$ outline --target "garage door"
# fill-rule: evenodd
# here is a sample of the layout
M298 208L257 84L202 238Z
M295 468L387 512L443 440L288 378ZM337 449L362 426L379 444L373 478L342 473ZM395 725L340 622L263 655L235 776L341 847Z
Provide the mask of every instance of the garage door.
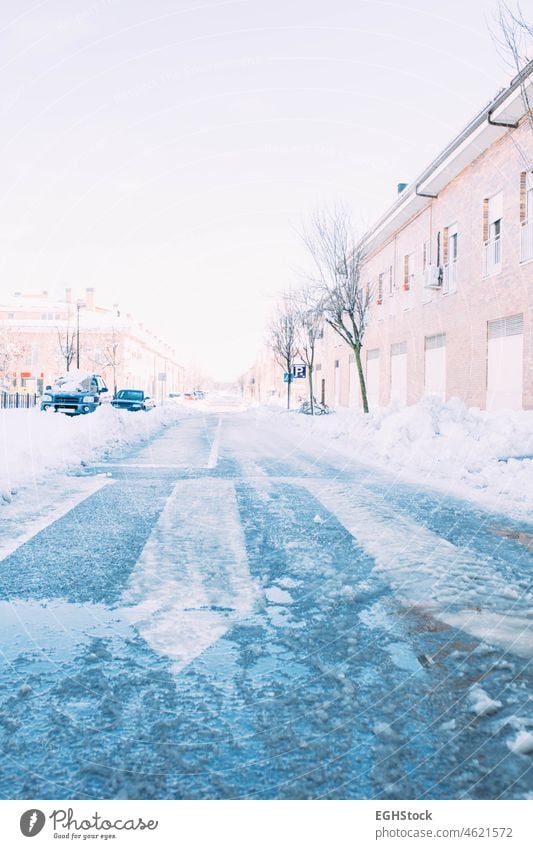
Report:
M406 404L407 396L407 355L406 342L391 344L391 393L390 400L395 401L401 404Z
M379 406L379 349L372 349L367 352L367 357L366 384L368 404L370 409L374 409Z
M426 396L433 395L445 400L446 388L446 334L436 334L425 338L425 383L424 390Z
M487 410L510 409L522 409L523 381L523 314L518 314L488 322L487 345Z

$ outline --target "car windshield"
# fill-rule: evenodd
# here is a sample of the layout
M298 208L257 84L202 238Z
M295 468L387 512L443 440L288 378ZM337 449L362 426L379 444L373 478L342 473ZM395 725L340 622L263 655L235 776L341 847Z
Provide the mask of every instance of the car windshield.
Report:
M144 394L142 391L134 390L122 390L117 393L117 398L125 400L134 401L143 401Z

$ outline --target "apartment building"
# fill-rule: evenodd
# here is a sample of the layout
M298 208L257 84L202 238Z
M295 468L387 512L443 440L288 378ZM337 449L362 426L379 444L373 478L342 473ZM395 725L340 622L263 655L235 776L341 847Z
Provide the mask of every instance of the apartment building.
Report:
M412 183L402 190L395 203L365 236L367 253L361 278L374 294L362 353L370 407L384 406L390 403L411 404L428 395L462 399L467 405L487 409L533 409L532 309L533 305L533 120L525 108L524 89L533 104L533 62L475 118ZM318 350L316 381L319 394L332 406L361 406L359 384L353 359L348 349L329 327Z
M66 371L67 350L71 352L71 367L100 372L111 390L116 386L141 388L160 401L170 392L184 391L184 368L177 360L175 350L115 304L111 307L100 306L96 301L94 288L87 288L82 298L74 298L72 290L67 288L63 298L52 298L47 291L27 294L19 293L0 301L0 382L3 388L18 391L40 392Z

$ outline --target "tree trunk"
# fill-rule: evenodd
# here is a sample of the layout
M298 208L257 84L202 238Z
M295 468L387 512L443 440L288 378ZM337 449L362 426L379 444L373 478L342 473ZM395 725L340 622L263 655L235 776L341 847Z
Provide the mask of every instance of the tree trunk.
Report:
M287 383L287 410L290 410L291 396L291 389L292 379L290 363L291 362L287 362L287 378L288 376Z
M314 408L313 385L313 369L312 365L308 365L309 370L308 374L309 388L310 402L311 414L313 417L314 413Z
M354 347L354 353L357 366L361 392L364 413L368 413L369 411L365 380L361 360L360 347Z

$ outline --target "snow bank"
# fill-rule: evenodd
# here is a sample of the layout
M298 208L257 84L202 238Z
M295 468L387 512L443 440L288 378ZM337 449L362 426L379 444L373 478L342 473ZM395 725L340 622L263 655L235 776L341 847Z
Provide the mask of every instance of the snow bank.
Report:
M162 406L147 412L134 413L113 409L110 404L105 404L93 413L85 416L70 417L53 413L43 413L38 409L27 410L19 409L0 411L0 504L10 502L20 488L36 483L49 481L50 476L68 471L84 463L89 463L103 456L108 450L122 448L148 438L163 427L177 422L183 415L182 409L176 406Z
M444 489L451 494L477 501L490 508L522 518L530 514L533 506L533 411L485 412L475 408L468 408L457 398L445 403L432 396L415 405L401 408L394 406L365 415L355 410L341 410L327 416L311 417L294 412L284 417L286 422L317 437L337 440L337 447L354 459L400 474L403 479ZM269 408L269 414L282 416L281 412Z

